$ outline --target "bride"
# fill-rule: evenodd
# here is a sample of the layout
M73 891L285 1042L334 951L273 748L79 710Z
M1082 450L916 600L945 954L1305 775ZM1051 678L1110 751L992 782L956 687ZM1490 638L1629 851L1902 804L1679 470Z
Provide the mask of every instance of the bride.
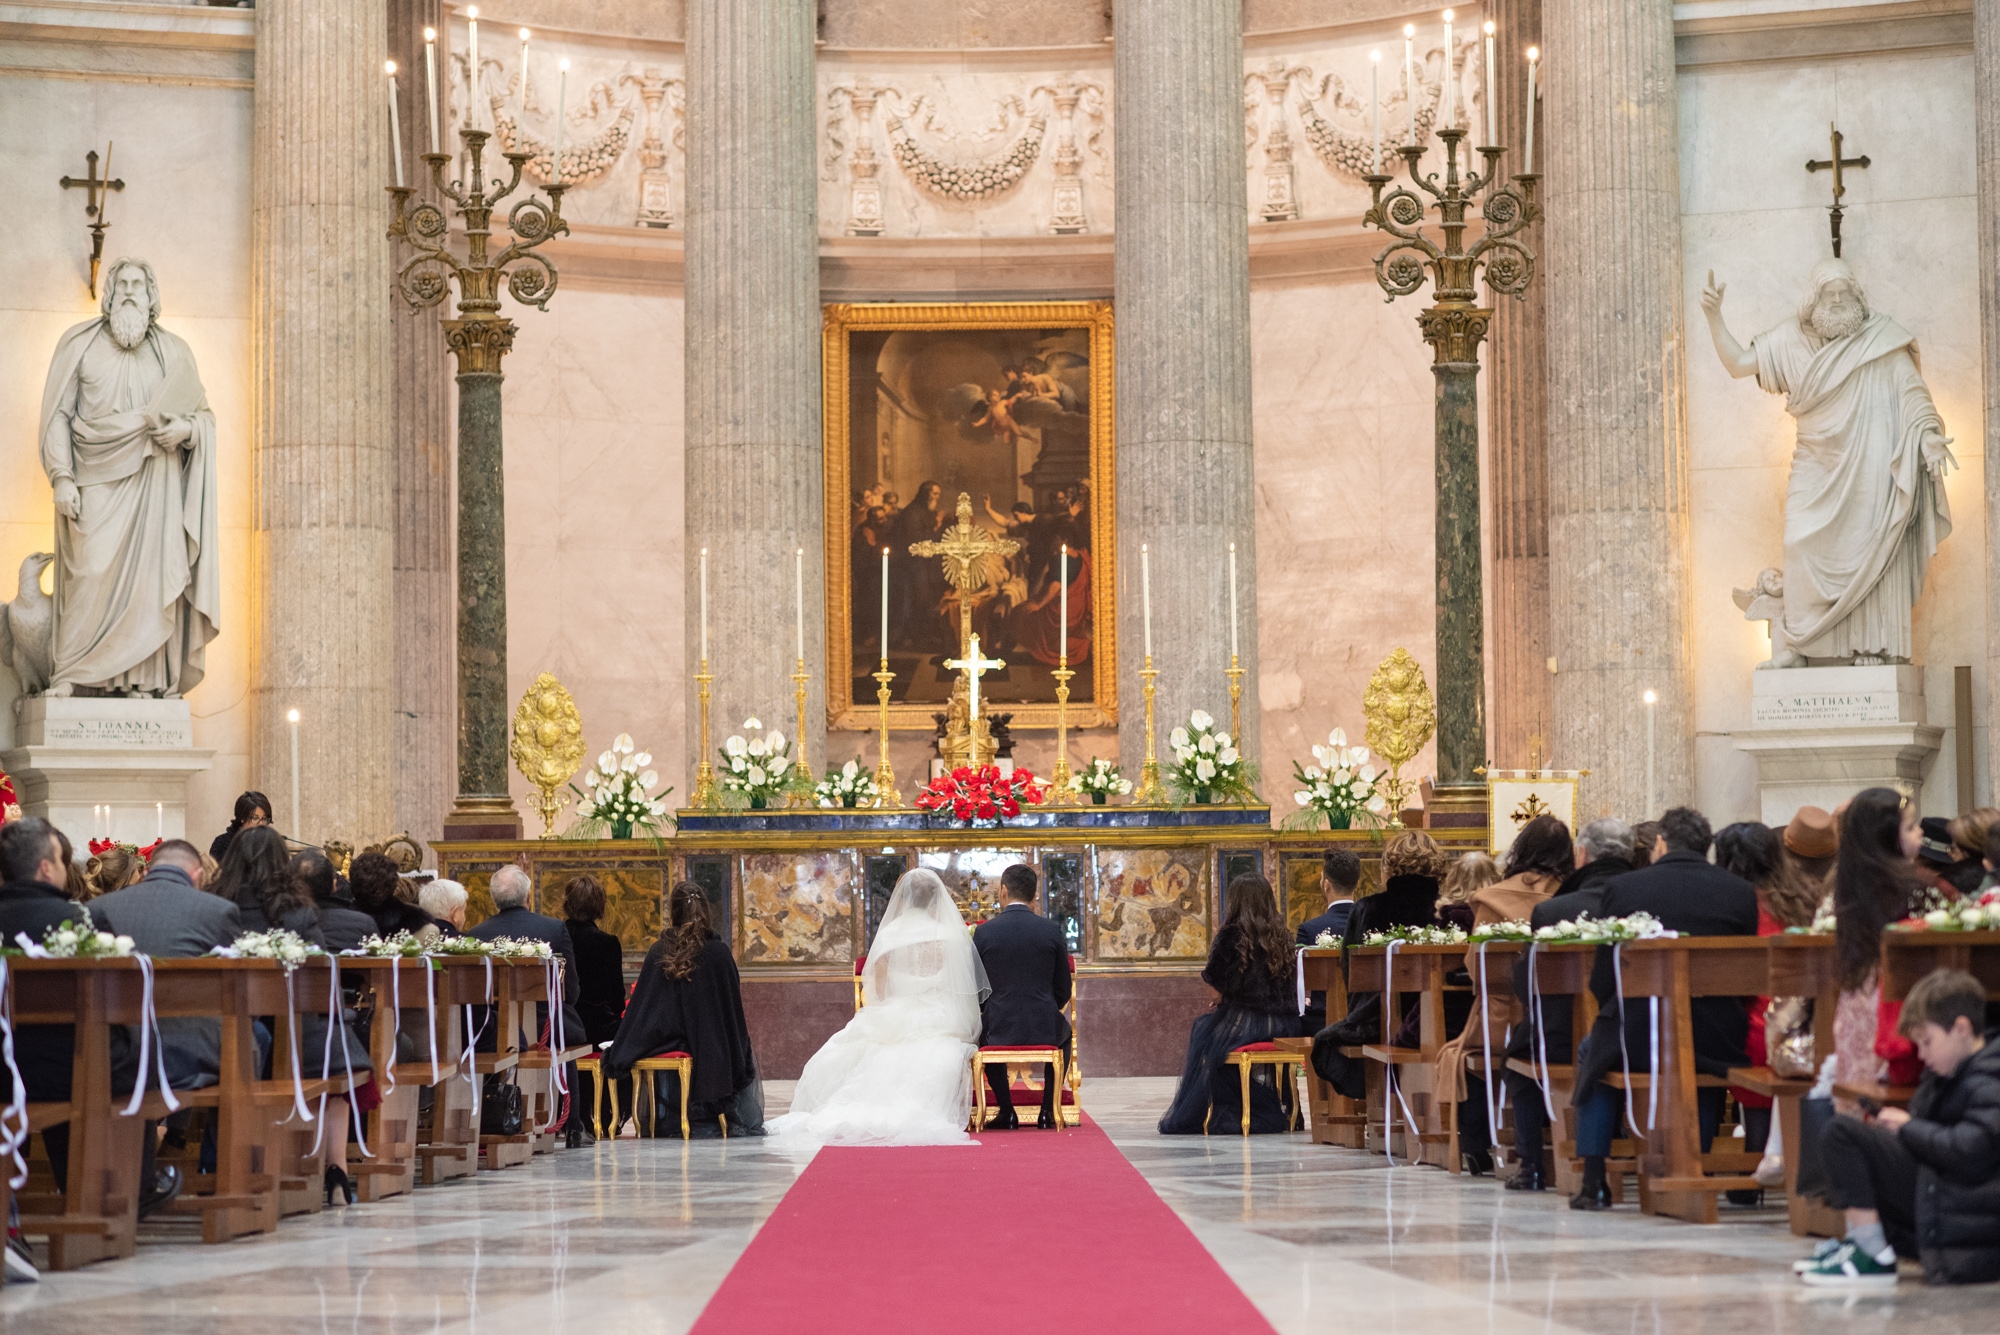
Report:
M864 1006L810 1059L795 1090L790 1112L767 1123L769 1135L809 1144L926 1145L964 1143L971 1096L969 1064L981 1031L981 1005L991 987L960 913L938 875L920 868L900 879L868 953L863 978Z

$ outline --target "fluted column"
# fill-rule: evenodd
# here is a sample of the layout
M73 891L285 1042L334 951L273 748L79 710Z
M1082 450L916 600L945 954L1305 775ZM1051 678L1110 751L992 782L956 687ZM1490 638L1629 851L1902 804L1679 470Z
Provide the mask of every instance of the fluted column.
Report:
M2000 714L1993 703L2000 700L2000 615L2000 544L1993 535L2000 534L2000 0L1974 0L1974 103L1981 342L1983 351L1984 445L1987 539L1987 684L1988 780L1976 803L1973 794L1959 793L1960 810L1989 802L1995 790L1993 766L2000 757Z
M1258 757L1259 720L1244 109L1241 0L1151 0L1113 8L1116 157L1115 270L1120 756L1134 775L1143 753L1141 544L1151 545L1154 666L1158 669L1158 743L1196 707L1227 721L1230 641L1227 546L1238 544L1245 754Z
M1490 635L1486 636L1492 679L1490 757L1503 768L1528 764L1532 737L1541 737L1545 755L1550 741L1550 680L1547 670L1549 623L1547 472L1546 291L1539 280L1520 298L1494 298L1494 326L1489 337L1488 472L1493 515ZM1496 74L1493 84L1498 141L1509 149L1508 171L1521 171L1526 106L1525 51L1540 44L1542 0L1488 0L1487 11L1498 27ZM1523 243L1543 255L1543 226L1534 223L1522 234Z
M687 9L687 160L686 339L686 654L690 677L700 653L699 551L709 548L709 643L717 743L751 714L790 737L794 729L793 553L805 549L806 663L812 677L807 707L809 760L818 768L825 762L823 535L814 73L815 7L811 0L690 0ZM690 756L679 793L690 794L697 741L695 687L686 687Z
M257 7L253 136L254 558L257 641L252 684L254 743L252 781L273 796L284 832L309 840L379 838L394 813L393 487L385 192L390 176L383 72L384 0L266 0ZM303 820L289 829L290 743L287 710L299 710Z
M1589 768L1580 814L1614 813L1631 821L1645 816L1646 723L1643 691L1657 691L1657 806L1668 807L1692 797L1693 705L1689 665L1688 498L1674 37L1671 6L1663 0L1544 0L1548 61L1545 134L1548 426L1549 525L1550 653L1556 657L1554 755L1566 767Z
M454 791L455 654L451 494L453 490L450 374L435 310L415 311L392 299L390 372L392 389L395 700L394 828L426 841L440 830ZM419 156L428 147L422 107L423 28L444 28L442 0L388 0L388 52L400 70L402 146L407 179L428 199L434 195Z

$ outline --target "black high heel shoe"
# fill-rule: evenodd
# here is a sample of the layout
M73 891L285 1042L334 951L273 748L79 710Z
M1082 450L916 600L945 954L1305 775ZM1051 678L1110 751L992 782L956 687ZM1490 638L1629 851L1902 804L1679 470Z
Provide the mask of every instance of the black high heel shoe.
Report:
M334 1165L328 1165L324 1173L325 1205L332 1205L334 1193L337 1189L342 1193L344 1204L351 1205L356 1202L357 1194L354 1182L342 1168Z

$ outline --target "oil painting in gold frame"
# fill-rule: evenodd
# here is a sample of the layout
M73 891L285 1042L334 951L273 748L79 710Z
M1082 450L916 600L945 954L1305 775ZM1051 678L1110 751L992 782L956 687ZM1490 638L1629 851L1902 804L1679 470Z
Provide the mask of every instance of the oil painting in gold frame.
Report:
M1109 301L1027 303L829 304L824 310L823 353L829 715L834 728L874 729L879 717L874 674L882 657L882 549L890 547L888 659L893 672L890 726L930 732L948 703L954 675L942 663L958 654L959 592L945 580L942 560L908 553L913 541L935 540L956 521L959 495L968 495L975 526L1018 544L1014 554L988 556L969 602L984 656L1007 662L980 681L982 708L1011 716L1011 729L1055 726L1055 667L1065 647L1071 671L1069 721L1072 727L1111 726L1117 721L1113 325ZM1061 623L1060 552L1069 548L1069 622Z

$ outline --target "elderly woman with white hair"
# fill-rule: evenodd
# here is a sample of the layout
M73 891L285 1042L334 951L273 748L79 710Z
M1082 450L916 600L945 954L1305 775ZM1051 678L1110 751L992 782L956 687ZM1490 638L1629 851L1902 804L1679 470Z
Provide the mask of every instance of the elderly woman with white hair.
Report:
M464 932L468 893L462 883L448 879L435 879L423 886L418 895L418 906L430 916L440 935L458 935Z

